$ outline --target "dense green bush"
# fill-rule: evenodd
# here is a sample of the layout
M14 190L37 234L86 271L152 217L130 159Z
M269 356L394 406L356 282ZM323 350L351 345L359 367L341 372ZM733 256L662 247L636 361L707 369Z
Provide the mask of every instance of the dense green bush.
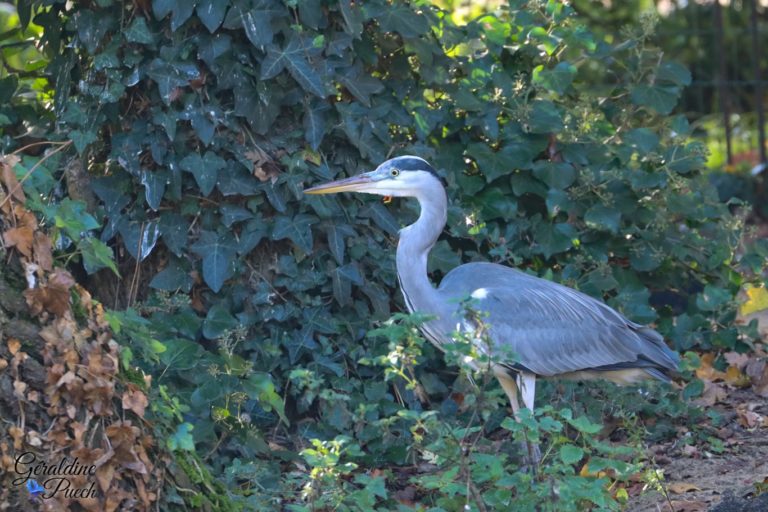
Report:
M479 395L429 346L388 342L365 332L400 308L393 258L396 230L415 215L415 205L407 201L386 205L366 197L302 197L305 185L370 169L390 155L412 153L428 158L445 176L452 202L447 231L434 250L431 265L436 278L460 262L483 257L522 268L603 298L635 321L655 323L678 349L744 349L750 341L734 327L735 297L743 279L735 267L740 224L697 172L703 164L703 147L687 140L690 129L684 117L669 115L690 76L682 65L661 58L649 42L655 20L648 15L634 34L613 45L597 39L560 2L511 1L509 7L459 26L427 2L293 0L17 1L22 25L31 20L42 28L58 136L74 141L73 160L87 167L101 225L84 228L115 248L125 288L110 289L110 273L102 271L91 286L107 304L131 308L109 314L114 330L127 347L122 361L129 379L136 366L153 374L159 391L151 403L155 421L179 456L177 469L211 491L185 502L195 507L266 507L293 501L293 508L382 509L414 498L448 511L470 506L505 507L514 499L529 508L550 501L553 485L569 506L616 506L604 480L578 478L573 467L589 454L613 453L590 436L573 446L574 434L594 435L592 426L563 409L540 411L526 428L549 435L560 459L539 485L503 457L493 460L474 450L465 461L465 440L480 433L478 413L487 424L485 434L505 425L500 392L492 386ZM411 345L417 347L400 379L385 380L386 361L369 363ZM406 475L391 468L424 460L435 464L434 474ZM88 273L109 264L79 248ZM628 399L624 412L636 420L646 407ZM663 398L658 406L680 415L680 407ZM757 255L744 261L756 271L763 262ZM185 501L170 488L167 505ZM617 461L603 465L625 473ZM495 450L488 440L472 445ZM212 472L198 470L202 458ZM611 409L593 402L585 408Z

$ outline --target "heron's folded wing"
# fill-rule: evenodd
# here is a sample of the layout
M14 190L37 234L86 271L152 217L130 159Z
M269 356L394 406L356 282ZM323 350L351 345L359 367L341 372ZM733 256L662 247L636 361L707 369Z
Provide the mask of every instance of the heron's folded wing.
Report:
M475 263L459 267L447 275L439 290L448 295L462 292L475 298L475 309L486 312L495 354L514 353L515 362L537 374L548 376L583 370L623 365L674 370L677 366L677 354L666 347L661 336L654 330L631 322L622 315L596 299L570 288L502 266L488 263ZM468 288L461 283L472 283Z

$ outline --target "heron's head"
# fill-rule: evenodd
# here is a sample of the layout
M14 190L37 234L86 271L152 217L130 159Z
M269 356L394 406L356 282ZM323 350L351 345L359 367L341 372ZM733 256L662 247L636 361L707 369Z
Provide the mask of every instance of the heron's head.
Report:
M398 197L418 197L425 191L434 189L442 186L436 171L424 159L414 156L402 156L385 161L374 170L349 178L339 180L313 187L303 192L307 194L328 194L342 192L358 192Z

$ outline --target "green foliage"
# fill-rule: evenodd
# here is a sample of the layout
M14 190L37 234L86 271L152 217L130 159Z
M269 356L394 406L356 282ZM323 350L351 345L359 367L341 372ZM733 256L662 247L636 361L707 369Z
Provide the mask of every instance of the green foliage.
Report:
M42 209L67 238L100 228L99 242L125 248L125 259L153 276L140 306L110 315L119 341L125 346L123 366L138 365L153 375L157 390L150 405L158 428L178 457L175 470L212 491L204 498L168 493L166 507L207 505L218 509L397 509L392 491L403 467L427 460L436 470L408 479L418 496L437 510L457 510L481 500L495 509L543 507L556 489L566 507L616 508L605 478L582 478L575 470L585 461L623 476L634 459L598 442L594 425L603 413L621 416L629 425L650 414L683 417L686 409L665 395L652 405L612 393L616 408L582 395L577 405L543 407L520 426L505 420L501 390L465 391L466 379L446 370L441 355L414 334L414 323L379 331L387 341L364 333L401 306L392 257L396 231L416 213L414 204L404 201L388 206L363 197L302 197L304 185L372 168L393 152L424 155L445 175L452 203L448 227L431 263L438 277L458 262L487 257L556 280L602 298L634 320L655 323L678 349L747 349L748 341L733 324L736 293L742 284L735 257L741 226L698 172L705 160L702 145L690 141L686 118L667 116L691 76L650 44L652 20L614 45L595 37L562 2L510 2L508 7L458 26L443 11L421 2L290 0L153 1L147 11L128 1L66 2L18 2L22 14L40 26L53 84L57 126L89 165L100 207L95 213L57 197ZM539 480L518 471L511 457L497 455L488 434L500 428L517 439L546 437L551 445ZM93 240L78 248L89 273L105 263L106 251ZM759 272L764 258L745 259ZM451 397L457 391L468 401L462 405Z

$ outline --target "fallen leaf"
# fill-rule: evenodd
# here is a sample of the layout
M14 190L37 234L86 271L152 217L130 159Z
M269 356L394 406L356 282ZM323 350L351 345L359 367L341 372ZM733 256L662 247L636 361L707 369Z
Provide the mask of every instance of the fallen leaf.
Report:
M742 354L735 352L728 352L723 355L729 366L739 368L737 369L742 370L746 367L750 360L750 357L746 354Z
M145 410L148 404L148 399L144 393L137 389L132 390L130 389L124 393L122 397L122 403L123 409L130 410L132 411L140 417L144 417Z
M701 491L701 488L700 488L694 484L686 482L674 482L669 484L667 488L669 491L675 494L682 494L693 491Z
M27 388L27 384L20 380L15 380L13 384L14 390L14 395L20 399L24 399L25 397L24 393Z
M739 368L735 366L729 366L725 374L725 381L728 385L741 388L750 386L751 382L748 376L741 372Z
M711 406L726 399L727 397L727 393L725 389L722 385L709 381L704 381L704 391L700 397L693 401L694 405L706 407Z
M47 284L34 289L28 289L23 292L32 313L37 315L45 311L50 312L59 317L63 317L66 313L70 311L70 289L75 283L74 279L68 272L61 269L56 269L50 278Z
M703 501L690 501L674 500L669 503L672 505L674 512L699 512L708 510L709 504ZM666 508L663 510L667 510Z
M712 381L725 380L726 374L723 372L717 370L712 366L716 357L714 353L704 353L700 359L700 366L696 370L696 376L703 381Z
M21 203L25 203L25 196L22 187L20 186L13 168L20 162L20 158L15 155L9 155L5 156L0 156L0 178L5 186L9 195Z
M7 344L9 351L11 355L16 355L16 354L19 350L21 348L21 344L19 340L15 338L9 338L7 342Z
M34 235L34 232L32 228L25 226L12 228L3 233L3 238L7 247L15 247L21 254L27 258L32 258L32 247Z
M753 287L751 286L746 289L747 299L745 303L740 306L740 315L745 316L768 308L768 290L764 287Z
M50 237L41 232L35 232L32 246L35 262L39 265L42 270L49 272L53 269L52 243Z

